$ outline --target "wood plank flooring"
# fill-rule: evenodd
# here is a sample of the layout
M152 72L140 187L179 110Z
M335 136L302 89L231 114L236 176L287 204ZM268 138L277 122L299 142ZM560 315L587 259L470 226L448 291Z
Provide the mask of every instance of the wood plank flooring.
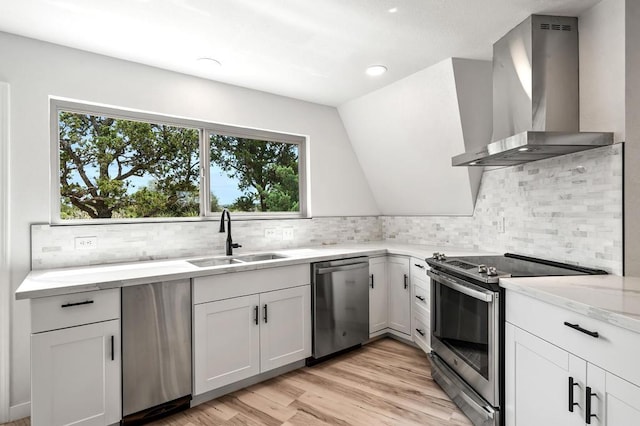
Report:
M359 349L313 367L306 367L219 398L151 424L155 426L210 426L214 425L279 426L353 425L358 426L385 425L468 426L470 422L431 379L429 362L422 351L386 337ZM30 426L27 420L7 424L13 426Z

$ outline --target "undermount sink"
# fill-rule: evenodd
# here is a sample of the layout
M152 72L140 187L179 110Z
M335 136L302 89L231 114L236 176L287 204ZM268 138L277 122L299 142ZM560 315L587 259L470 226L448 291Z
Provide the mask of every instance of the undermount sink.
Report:
M187 261L195 266L202 267L209 267L227 265L243 263L242 261L239 261L233 258L225 257L219 258L221 257L214 257L210 258L204 258Z
M273 253L265 253L263 254L245 255L236 257L233 259L242 262L253 262L269 260L280 259L287 257L285 256Z
M285 258L286 256L273 253L262 253L264 254L243 255L232 257L213 257L190 260L187 262L198 267L211 267L218 266L239 264L255 262Z

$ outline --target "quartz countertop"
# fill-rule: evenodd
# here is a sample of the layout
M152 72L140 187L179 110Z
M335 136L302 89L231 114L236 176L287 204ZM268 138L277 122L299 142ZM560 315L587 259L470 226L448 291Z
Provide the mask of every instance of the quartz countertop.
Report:
M441 247L422 245L401 244L383 241L370 243L313 247L290 249L280 249L258 252L236 251L235 256L264 253L275 253L286 257L270 260L205 267L199 267L189 263L189 260L211 257L223 256L223 254L205 254L195 257L157 261L146 261L31 271L15 292L16 299L28 299L87 291L108 289L164 281L284 266L358 256L378 256L390 254L412 256L422 258L431 257L434 252L443 251L449 256L489 254L459 249L445 249Z
M640 278L609 275L592 275L584 276L540 277L514 278L500 279L500 286L505 288L578 313L640 333Z

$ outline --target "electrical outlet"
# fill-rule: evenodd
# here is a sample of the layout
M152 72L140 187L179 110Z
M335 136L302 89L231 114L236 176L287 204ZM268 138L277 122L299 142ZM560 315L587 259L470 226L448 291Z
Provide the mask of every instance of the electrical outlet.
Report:
M283 240L293 240L294 238L294 228L284 228L282 232Z
M276 229L272 228L266 228L264 231L264 237L268 239L275 239L276 237Z
M505 233L505 218L503 215L499 215L497 221L497 232L500 233Z
M89 237L76 237L75 240L75 249L78 250L87 250L96 249L97 247L97 237L93 236Z

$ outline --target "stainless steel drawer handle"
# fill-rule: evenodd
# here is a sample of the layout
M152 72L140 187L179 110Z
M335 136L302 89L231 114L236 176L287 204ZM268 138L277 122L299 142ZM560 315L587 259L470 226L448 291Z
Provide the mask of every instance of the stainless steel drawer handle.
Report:
M426 298L422 296L416 295L415 297L421 301L424 302L426 301Z
M597 332L587 330L579 326L579 324L572 324L568 322L564 321L564 325L581 332L595 338L599 338L599 333Z
M422 336L424 337L425 336L425 332L417 328L415 330Z
M415 263L414 266L415 266L421 269L425 269L425 266L420 264Z
M61 305L61 308L64 308L78 306L92 304L95 302L92 300L87 300L87 301L72 303L68 303Z

